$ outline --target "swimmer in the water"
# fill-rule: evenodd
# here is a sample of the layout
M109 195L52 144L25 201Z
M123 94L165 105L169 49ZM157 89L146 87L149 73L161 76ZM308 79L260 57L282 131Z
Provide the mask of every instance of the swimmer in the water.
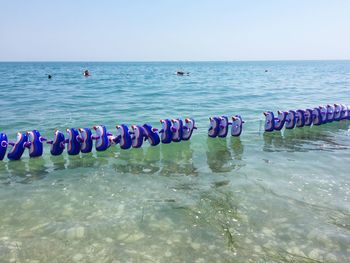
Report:
M177 71L176 74L180 76L188 75L191 73L182 71Z
M87 70L85 70L83 74L85 77L91 76L89 71Z
M52 77L49 73L48 78L49 79L53 78Z

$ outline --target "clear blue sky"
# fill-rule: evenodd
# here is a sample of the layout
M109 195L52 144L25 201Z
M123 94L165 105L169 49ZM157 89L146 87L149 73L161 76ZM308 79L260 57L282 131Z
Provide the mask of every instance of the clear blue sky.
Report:
M350 59L350 0L197 0L122 0L105 0L97 1L65 0L55 1L33 0L0 0L0 61L146 61L181 60L273 60L296 59Z

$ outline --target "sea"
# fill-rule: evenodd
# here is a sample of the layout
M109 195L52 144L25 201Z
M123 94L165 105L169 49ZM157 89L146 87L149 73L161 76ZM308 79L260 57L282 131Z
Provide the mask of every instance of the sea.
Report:
M15 140L17 133L37 129L44 138L52 139L55 129L80 128L103 124L115 135L118 123L130 125L148 123L157 128L161 127L159 120L166 118L194 118L197 128L189 141L151 146L146 141L140 149L123 150L116 144L105 151L69 156L66 151L61 156L51 156L49 145L45 145L43 157L29 158L27 149L19 161L0 160L0 262L259 262L350 262L350 121L334 122L322 125L270 133L264 132L264 111L270 111L312 108L322 105L337 103L350 104L350 61L248 61L244 62L8 62L0 63L0 132L6 133L10 140ZM245 122L241 137L208 138L209 117L224 115L230 117L240 114ZM180 70L190 73L180 77L175 73ZM87 69L92 74L85 78L82 73Z

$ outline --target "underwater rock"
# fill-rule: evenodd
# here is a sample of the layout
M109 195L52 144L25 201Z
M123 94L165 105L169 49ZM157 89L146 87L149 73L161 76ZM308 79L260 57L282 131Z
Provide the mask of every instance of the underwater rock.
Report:
M320 249L314 248L316 249L311 250L309 254L307 255L311 258L315 260L323 261L322 251Z
M166 257L171 257L172 255L173 254L169 251L166 251L165 254Z
M84 237L85 235L85 228L81 226L77 226L79 227L75 227L68 229L67 234L67 238L70 239L80 239Z
M195 242L191 242L191 244L190 244L193 249L196 250L200 249L200 244Z
M267 236L270 237L274 236L276 234L270 229L265 227L262 229L262 233Z
M303 257L305 258L306 256L302 250L299 249L301 248L296 247L292 247L289 249L286 250L291 254L298 256Z
M114 240L112 238L108 237L104 240L108 243L113 243Z
M325 256L325 261L328 262L338 262L337 257L333 254L330 253Z
M75 255L74 255L73 259L75 262L79 262L83 259L83 255L79 253Z

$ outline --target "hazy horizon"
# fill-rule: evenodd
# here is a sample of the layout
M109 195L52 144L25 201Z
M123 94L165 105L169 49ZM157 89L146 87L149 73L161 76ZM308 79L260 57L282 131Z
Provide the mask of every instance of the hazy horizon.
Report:
M232 62L311 62L315 61L316 62L320 62L325 61L323 62L337 61L342 62L342 61L346 62L350 61L350 59L289 59L283 60L285 59L267 60L255 60L250 60L117 60L111 61L103 60L32 60L34 61L28 60L6 60L0 61L0 63L162 63L160 62L167 63L176 63L180 62L185 63L196 63L205 62L211 63Z

